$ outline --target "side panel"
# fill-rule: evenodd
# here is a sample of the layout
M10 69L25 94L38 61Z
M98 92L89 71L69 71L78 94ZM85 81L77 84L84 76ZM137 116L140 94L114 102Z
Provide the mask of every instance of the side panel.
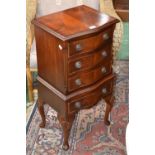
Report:
M64 101L54 93L51 91L49 89L39 82L38 83L38 91L39 95L43 100L43 101L49 105L55 110L62 116L66 118L67 114L67 107L66 109L67 103L64 102L66 101Z
M54 87L63 93L66 94L67 90L67 79L66 81L67 75L67 69L66 65L67 53L67 48L65 48L62 50L59 49L59 45L64 46L68 45L50 34L41 29L37 27L35 27L35 32L36 44L37 54L38 68L38 72L39 76L49 83Z

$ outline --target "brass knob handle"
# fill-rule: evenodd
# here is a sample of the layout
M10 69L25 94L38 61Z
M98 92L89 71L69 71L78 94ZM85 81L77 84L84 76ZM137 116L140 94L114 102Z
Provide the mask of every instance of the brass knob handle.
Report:
M81 107L81 103L77 101L76 103L75 101L75 107L78 109L82 108Z
M104 67L102 67L101 70L102 73L106 73L106 68Z
M76 48L76 51L81 51L82 49L82 48L81 44L77 44L75 48Z
M76 85L80 86L82 82L81 81L80 79L76 79L75 82Z
M102 93L105 94L107 93L107 89L105 88L106 87L102 88Z
M101 55L105 58L106 56L107 58L107 52L106 51L102 51Z
M78 70L79 69L82 67L82 63L80 61L76 61L78 62L75 62L75 66Z
M108 33L104 33L106 34L103 34L103 39L105 40L109 39L109 37Z

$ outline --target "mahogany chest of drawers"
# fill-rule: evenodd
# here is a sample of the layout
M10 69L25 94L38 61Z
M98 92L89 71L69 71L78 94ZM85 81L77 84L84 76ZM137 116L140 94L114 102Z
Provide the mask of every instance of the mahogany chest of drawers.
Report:
M64 140L63 149L66 150L70 147L68 143L69 134L75 115L79 110L92 107L94 105L102 98L106 101L106 110L104 120L106 125L110 124L108 117L112 107L113 101L113 87L115 76L112 70L112 65L113 61L112 54L112 41L115 25L118 21L118 20L105 14L83 5L77 7L44 16L33 20L32 22L35 26L35 34L38 65L38 91L39 95L38 100L38 108L42 118L42 122L39 127L45 127L45 115L43 106L45 102L58 112L58 118L62 126L64 135Z

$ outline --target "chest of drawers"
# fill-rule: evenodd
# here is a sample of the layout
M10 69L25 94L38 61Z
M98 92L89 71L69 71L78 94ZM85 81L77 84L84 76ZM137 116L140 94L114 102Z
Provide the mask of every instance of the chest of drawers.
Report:
M38 67L38 91L39 95L38 100L38 107L42 120L40 127L44 127L45 123L44 104L46 103L57 111L59 120L62 126L64 139L63 149L67 150L69 146L68 142L69 134L75 115L79 110L92 107L94 105L102 98L106 101L106 110L104 120L106 125L110 124L108 117L112 107L113 101L113 87L115 76L112 70L112 65L113 61L112 54L112 41L115 25L118 21L118 20L105 14L83 5L66 10L34 19L32 22L35 26L35 33Z

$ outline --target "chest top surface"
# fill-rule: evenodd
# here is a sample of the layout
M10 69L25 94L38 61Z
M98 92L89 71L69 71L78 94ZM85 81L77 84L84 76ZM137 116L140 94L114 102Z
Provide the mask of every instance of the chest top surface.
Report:
M118 20L104 13L101 13L96 10L84 5L82 5L77 7L76 7L62 11L37 18L32 21L33 24L41 28L60 39L64 41L70 40L74 38L88 34L94 33L100 31L100 30L118 22Z

